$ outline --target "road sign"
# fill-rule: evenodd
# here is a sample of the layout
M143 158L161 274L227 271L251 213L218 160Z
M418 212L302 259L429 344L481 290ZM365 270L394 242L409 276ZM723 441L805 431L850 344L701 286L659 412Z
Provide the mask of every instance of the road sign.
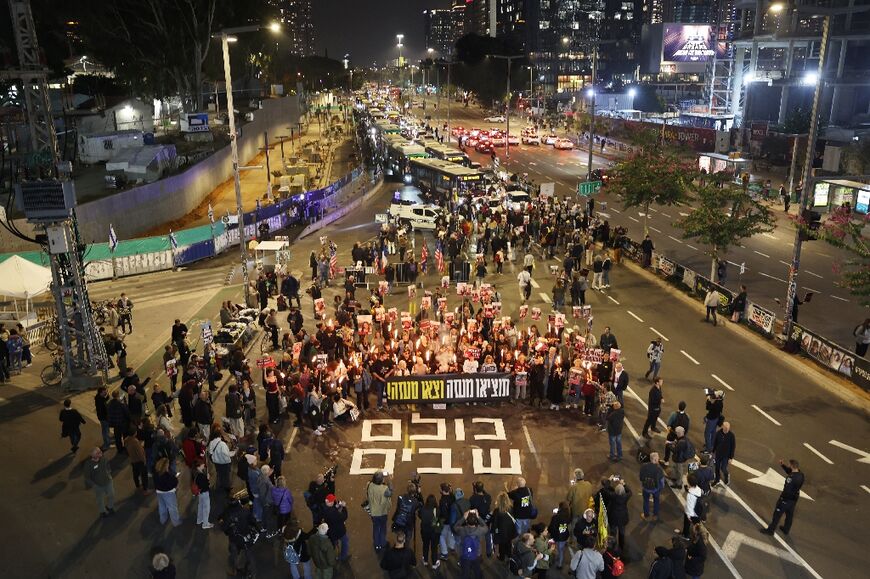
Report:
M589 181L578 183L577 190L577 195L588 196L592 195L596 193L601 189L602 185L602 181Z

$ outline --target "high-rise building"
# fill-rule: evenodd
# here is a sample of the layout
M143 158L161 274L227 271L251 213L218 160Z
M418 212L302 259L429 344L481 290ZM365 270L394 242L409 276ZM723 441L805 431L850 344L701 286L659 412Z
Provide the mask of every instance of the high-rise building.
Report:
M476 34L482 36L496 36L497 20L497 7L499 0L459 0L464 2L465 6L465 11L464 15L465 21L464 32L467 34Z
M315 55L315 32L312 14L312 0L267 0L268 4L276 13L276 17L282 25L282 31L289 45L291 53L304 57Z
M711 24L715 19L716 2L713 0L672 0L670 3L670 13L667 22L693 24Z
M464 21L465 5L460 4L454 6L450 9L441 9L423 10L426 48L432 48L444 57L454 53L456 40L462 36L464 28Z

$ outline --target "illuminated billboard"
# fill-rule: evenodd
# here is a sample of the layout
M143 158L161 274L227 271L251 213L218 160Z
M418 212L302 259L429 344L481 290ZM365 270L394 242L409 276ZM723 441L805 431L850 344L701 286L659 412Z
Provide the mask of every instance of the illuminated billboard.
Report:
M715 53L713 36L710 25L680 24L664 24L663 29L663 40L662 63L704 63L712 59Z

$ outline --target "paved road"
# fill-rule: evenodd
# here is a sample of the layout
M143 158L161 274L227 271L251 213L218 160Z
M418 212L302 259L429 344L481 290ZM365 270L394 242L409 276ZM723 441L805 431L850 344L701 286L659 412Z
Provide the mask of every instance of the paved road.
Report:
M813 302L800 309L800 321L810 328L850 349L853 345L852 329L870 315L866 306L861 305L859 299L838 285L838 267L851 258L847 253L822 242L804 243L799 279L800 296L814 292ZM784 308L775 302L775 297L785 304L794 237L793 225L779 204L771 204L777 221L775 230L743 241L742 246L733 248L726 258L730 263L725 285L736 292L742 282L748 286L750 299L784 317ZM588 149L569 151L556 151L547 146L528 146L511 147L511 156L506 165L516 172L527 172L535 182L555 182L557 195L573 196L578 181L586 180ZM687 207L652 207L648 219L649 232L658 251L706 276L710 273L709 248L682 238L682 233L671 224L689 211ZM640 209L624 210L621 200L605 190L597 199L608 203L607 216L611 224L626 226L632 239L642 239L644 216ZM484 113L477 107L464 108L460 105L451 109L451 125L485 127ZM605 156L594 155L593 167L609 166L615 158L605 152ZM489 164L489 156L472 152L471 156L480 163ZM499 159L505 164L504 149L498 149ZM739 276L739 266L745 264L745 274ZM517 132L525 123L517 122ZM790 211L793 218L795 210L794 205Z
M764 346L737 327L703 325L698 304L688 302L630 266L618 266L609 293L589 292L597 331L609 323L620 341L633 391L644 401L648 384L639 378L646 369L644 347L657 331L667 338L663 368L666 414L683 398L694 421L689 434L698 446L704 386L726 389L725 412L737 435L739 468L733 468L731 489L714 497L709 528L723 555L711 553L705 577L859 577L867 562L862 523L868 512L867 462L849 447L866 453L870 430L866 408L848 405L824 389L813 368ZM114 519L96 520L92 496L82 488L79 463L86 457L65 455L66 445L57 438L58 393L36 388L25 377L0 387L0 416L5 436L17 444L0 445L0 460L9 467L0 484L5 499L0 511L7 523L0 532L0 549L10 577L145 576L146 554L153 544L163 544L179 564L180 577L222 577L226 541L219 531L194 529L189 521L173 531L157 524L155 498L134 496L128 467L123 460L113 460L120 511ZM618 471L637 490L632 438L646 416L642 401L630 396L627 400L626 460L616 466L606 461L606 440L574 414L507 405L501 408L462 407L440 412L421 410L421 416L448 420L446 441L411 441L410 434L433 432L433 426L413 426L411 411L367 415L367 419L400 419L401 441L386 443L362 442L363 425L331 430L321 438L285 427L279 435L291 448L285 469L296 497L311 478L328 465L339 464L338 493L350 505L351 563L342 569L341 577L377 576L377 560L369 547L370 527L359 506L366 476L349 474L354 451L367 447L397 450L396 480L405 481L412 468L438 467L437 457L419 452L424 448L442 448L462 474L424 474L424 493L434 492L442 479L467 489L479 477L494 493L510 476L474 474L474 448L498 449L505 466L510 448L519 450L519 462L546 513L563 494L573 467L584 467L590 479ZM172 316L193 320L212 316L220 300L239 296L238 286L223 287L218 274L196 274L124 280L106 291L125 289L140 300L136 327L153 346L153 353L144 357L140 374L153 368ZM771 539L757 533L758 517L768 518L782 478L768 472L779 457L800 459L808 479L804 491L812 498L800 501L792 537ZM680 520L677 496L666 496L659 525L639 522L639 498L631 499L626 578L645 578L653 546L666 543ZM348 261L351 243L375 235L372 215L387 205L391 188L385 187L366 213L360 210L327 230L340 247L340 263ZM257 551L262 577L284 577L288 574L276 551L264 543ZM490 276L502 292L505 312L517 310L514 269L507 266L505 276ZM506 440L480 441L472 439L484 427L473 418L503 419ZM88 393L74 398L88 419L82 449L98 441ZM551 280L537 272L532 304L546 309ZM319 242L315 235L294 245L294 266L303 271L308 250ZM193 516L186 474L182 478L180 503L188 520ZM201 301L184 307L175 294L201 292ZM455 419L463 420L465 440L456 440ZM191 288L195 277L215 275L201 287ZM387 306L403 307L404 297L391 297ZM487 576L497 576L492 562L486 562ZM152 299L155 310L148 317L142 313ZM406 447L411 449L410 462L400 460ZM459 576L452 564L441 575ZM438 281L432 274L423 280L424 287ZM214 270L226 272L226 263L217 263ZM328 301L337 290L329 289L324 295Z

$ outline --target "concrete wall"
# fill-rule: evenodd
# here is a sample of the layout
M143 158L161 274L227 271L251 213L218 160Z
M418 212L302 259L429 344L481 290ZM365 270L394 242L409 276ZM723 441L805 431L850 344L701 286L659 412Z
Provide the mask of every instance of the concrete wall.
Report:
M182 217L194 209L217 187L232 176L231 147L228 145L206 159L181 173L153 183L137 187L97 200L80 205L77 210L79 225L84 242L102 242L107 240L108 224L112 223L119 239L133 238L160 225ZM254 120L241 126L241 135L238 142L240 163L244 165L256 156L262 143L262 133L267 130L272 135L284 133L289 125L295 125L299 119L299 107L295 96L278 99L271 99L264 101L262 110L256 111Z

